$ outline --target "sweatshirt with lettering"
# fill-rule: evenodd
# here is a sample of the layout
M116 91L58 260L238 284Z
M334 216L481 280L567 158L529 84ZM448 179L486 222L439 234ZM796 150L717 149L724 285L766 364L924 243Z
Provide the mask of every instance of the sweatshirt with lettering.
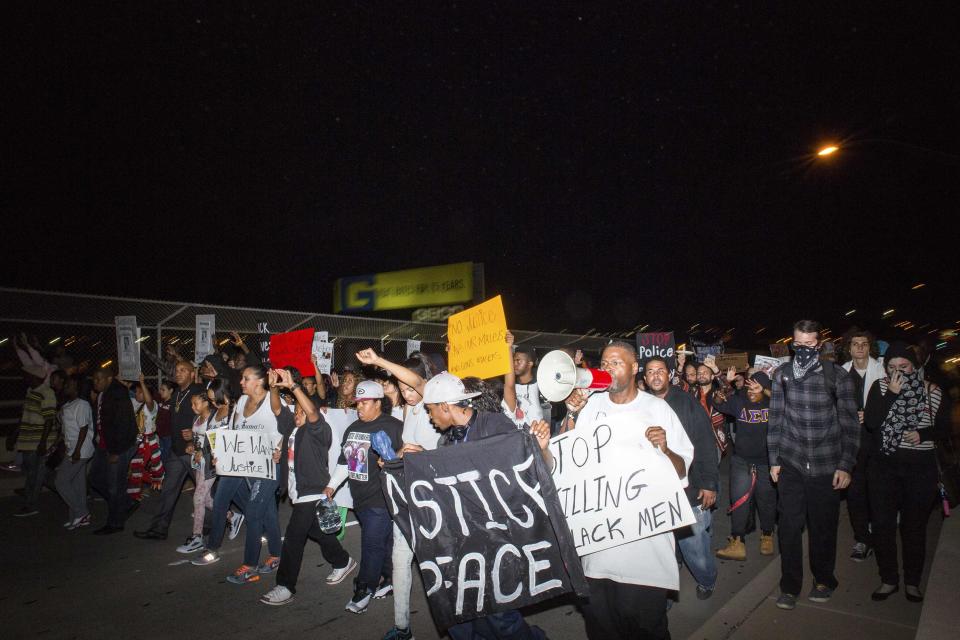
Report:
M715 407L718 411L735 418L734 431L734 454L750 464L764 466L768 464L767 434L770 402L768 397L764 394L760 402L751 402L746 396L746 391L740 390L729 394L724 402L716 402L719 398L715 398Z

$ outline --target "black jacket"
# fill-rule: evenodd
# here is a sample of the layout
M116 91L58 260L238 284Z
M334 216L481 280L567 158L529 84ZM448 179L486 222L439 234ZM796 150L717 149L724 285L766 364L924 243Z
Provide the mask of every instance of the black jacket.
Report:
M138 433L134 412L128 389L114 379L108 388L102 392L102 398L99 403L99 424L103 439L109 454L114 455L122 454L135 445Z
M688 471L688 486L686 490L687 496L692 505L700 504L696 496L701 489L717 492L719 488L719 456L715 438L710 419L695 397L669 384L665 400L677 415L682 426L694 447L694 458Z
M330 476L328 465L329 450L332 443L332 430L321 414L316 422L307 422L301 427L296 429L294 433L294 472L296 483L297 495L304 496L321 494L329 484Z

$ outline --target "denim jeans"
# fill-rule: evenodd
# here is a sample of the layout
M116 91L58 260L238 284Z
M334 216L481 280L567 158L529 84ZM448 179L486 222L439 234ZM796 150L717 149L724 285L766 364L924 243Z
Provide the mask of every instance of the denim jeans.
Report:
M538 627L528 625L518 610L509 610L496 613L455 625L447 631L452 640L546 640L546 634Z
M239 506L241 512L245 512L249 494L249 488L245 478L233 476L220 476L217 481L215 489L209 536L206 547L211 550L217 550L221 547L225 533L226 521L226 515L232 502Z
M410 621L410 600L412 584L412 563L414 554L407 541L402 534L398 526L393 524L392 573L394 608L395 626L401 629L408 628Z
M386 508L377 508L357 509L356 515L361 527L361 557L358 575L356 582L358 586L362 585L371 590L376 590L380 582L381 576L391 581L392 569L391 557L393 546L393 522Z
M250 488L250 495L245 513L247 527L244 551L244 564L256 567L259 563L263 535L267 537L268 551L271 556L280 557L282 549L282 543L279 525L276 492L278 481L274 480L255 478L248 479Z
M119 454L116 462L109 462L110 453L104 449L97 449L93 459L91 475L91 486L107 500L108 508L107 526L122 528L126 519L131 502L127 492L127 478L130 462L136 450L136 446L132 446L124 452Z
M165 462L172 453L172 436L164 436L162 437L158 437L161 453L161 459Z
M698 506L693 506L693 511L697 519L696 523L679 531L677 537L677 542L684 561L698 585L708 589L715 588L718 572L711 546L712 510L703 510Z

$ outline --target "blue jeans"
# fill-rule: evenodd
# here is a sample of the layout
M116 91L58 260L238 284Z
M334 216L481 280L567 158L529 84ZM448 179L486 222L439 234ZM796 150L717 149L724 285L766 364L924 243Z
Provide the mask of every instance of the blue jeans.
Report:
M718 572L711 545L712 510L703 510L698 506L693 506L693 511L697 519L696 523L677 532L677 542L684 561L698 585L708 589L715 588Z
M268 549L270 556L281 557L282 543L278 517L278 512L276 494L278 480L252 478L244 480L249 480L250 496L245 511L247 528L245 540L244 555L244 564L256 567L259 563L263 535L267 538Z
M376 590L382 576L390 581L392 573L393 522L386 508L368 508L355 511L355 513L361 527L361 560L356 584L364 586L370 590Z
M165 462L171 454L172 448L172 436L164 436L162 437L158 437L161 453L161 459Z
M226 515L232 502L238 505L241 511L246 511L246 507L249 496L249 488L246 482L247 478L232 476L220 476L217 481L215 490L211 524L207 547L211 550L217 550L221 547L225 533L226 521Z
M510 610L496 613L455 625L447 630L452 640L546 640L546 634L538 627L528 625L518 610Z
M127 479L130 462L136 450L136 446L131 446L128 450L118 455L118 461L110 463L109 459L110 455L106 450L97 448L94 455L91 472L91 487L106 499L108 506L108 514L107 525L122 529L132 502L127 493Z

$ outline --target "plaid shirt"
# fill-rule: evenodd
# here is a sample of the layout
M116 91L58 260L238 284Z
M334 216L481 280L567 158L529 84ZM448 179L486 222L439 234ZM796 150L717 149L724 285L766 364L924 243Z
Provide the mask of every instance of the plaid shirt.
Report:
M836 470L851 471L856 461L860 435L855 384L847 372L834 364L836 375L836 402L828 391L821 366L799 380L794 379L792 364L788 363L774 370L768 428L768 447L770 466L778 466L785 463L812 476L833 474Z

